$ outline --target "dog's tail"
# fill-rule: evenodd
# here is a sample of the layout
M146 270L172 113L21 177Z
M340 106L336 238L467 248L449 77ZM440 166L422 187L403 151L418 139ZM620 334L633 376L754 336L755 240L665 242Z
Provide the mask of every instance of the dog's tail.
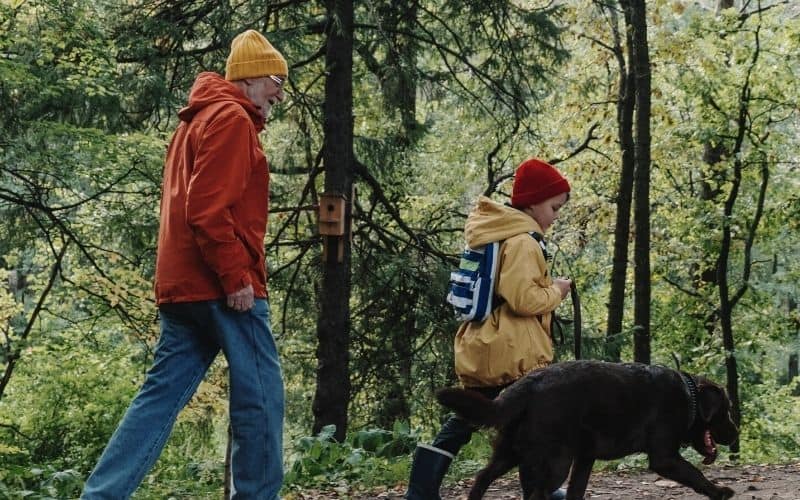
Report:
M459 416L476 425L497 427L507 420L508 415L504 415L500 409L500 405L497 401L490 399L478 392L467 389L455 388L446 388L439 390L436 394L436 398L442 405L455 411Z

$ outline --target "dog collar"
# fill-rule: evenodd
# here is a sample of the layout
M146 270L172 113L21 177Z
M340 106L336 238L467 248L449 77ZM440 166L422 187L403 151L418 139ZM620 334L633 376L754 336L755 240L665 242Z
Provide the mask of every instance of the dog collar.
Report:
M698 392L696 384L692 377L681 370L680 374L684 382L689 399L689 407L688 428L691 428L697 416L697 396Z

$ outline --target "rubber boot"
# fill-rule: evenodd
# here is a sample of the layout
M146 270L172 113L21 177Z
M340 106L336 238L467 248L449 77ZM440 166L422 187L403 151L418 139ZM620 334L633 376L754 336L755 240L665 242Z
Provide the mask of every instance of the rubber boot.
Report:
M566 490L563 488L559 488L551 493L550 498L550 500L565 500L566 498Z
M440 500L439 488L453 458L453 454L430 445L418 444L412 464L408 488L404 498L408 500Z

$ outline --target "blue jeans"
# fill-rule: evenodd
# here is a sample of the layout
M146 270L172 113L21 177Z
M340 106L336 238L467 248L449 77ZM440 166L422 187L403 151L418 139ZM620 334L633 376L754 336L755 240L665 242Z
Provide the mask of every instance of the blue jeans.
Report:
M100 499L124 499L129 498L160 455L179 412L189 401L220 350L224 353L229 365L229 408L232 433L232 498L270 500L277 498L283 480L282 445L284 406L284 388L278 355L270 327L270 311L266 300L258 298L250 311L240 313L228 308L222 300L160 305L161 336L156 349L154 363L148 372L144 384L131 404L86 483L81 498L89 500Z

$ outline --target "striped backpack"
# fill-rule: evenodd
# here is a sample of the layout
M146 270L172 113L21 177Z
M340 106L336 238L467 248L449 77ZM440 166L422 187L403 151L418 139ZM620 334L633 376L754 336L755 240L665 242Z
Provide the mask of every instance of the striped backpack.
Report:
M502 299L494 294L495 285L501 241L496 241L477 248L466 246L460 260L459 268L450 274L449 291L446 299L453 307L458 321L473 321L482 322L487 318L493 309L501 304ZM540 243L546 259L547 255L544 245L542 235L531 231L530 235Z

